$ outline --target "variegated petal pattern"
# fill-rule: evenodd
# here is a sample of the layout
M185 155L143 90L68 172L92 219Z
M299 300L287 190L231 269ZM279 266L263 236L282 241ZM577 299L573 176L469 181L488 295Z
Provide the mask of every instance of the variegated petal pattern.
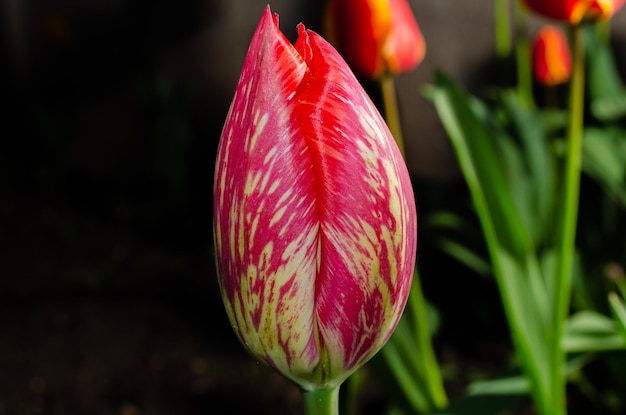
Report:
M278 19L267 9L253 38L221 138L216 166L214 190L214 235L221 289L229 319L248 350L306 389L336 386L381 348L391 334L406 303L413 270L417 236L416 210L410 180L405 164L380 115L343 60L327 42L301 25L294 49L278 29Z

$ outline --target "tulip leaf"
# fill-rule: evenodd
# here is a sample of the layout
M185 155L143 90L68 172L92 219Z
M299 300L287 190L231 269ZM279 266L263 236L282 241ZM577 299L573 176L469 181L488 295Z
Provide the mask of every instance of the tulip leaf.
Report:
M611 292L608 297L611 310L617 322L618 329L622 339L622 343L626 341L626 305L622 299L615 293Z
M450 80L440 73L437 78L436 86L429 91L429 95L448 134L471 194L473 202L480 220L509 324L515 340L521 363L530 382L536 386L535 391L541 395L536 397L544 407L552 407L551 401L555 396L551 389L550 359L545 345L549 342L550 332L548 325L550 304L533 243L529 236L516 201L511 192L520 191L520 188L511 188L506 176L514 171L519 177L521 166L512 167L506 163L519 156L510 145L497 142L502 136L494 137L486 122L472 110L472 100Z
M426 217L422 223L425 226L437 228L442 231L452 231L455 237L444 236L442 232L437 233L441 236L436 237L434 242L441 250L457 260L481 276L490 276L493 272L490 264L481 253L477 252L469 247L482 244L483 240L472 240L460 242L459 238L469 235L471 236L480 234L480 229L456 213L445 211L434 213Z
M384 360L385 364L385 369L390 371L394 381L403 393L402 396L408 401L408 405L416 411L423 411L427 408L431 408L427 391L424 381L415 371L413 365L407 365L406 358L414 354L410 352L407 354L398 347L397 342L389 340L379 353ZM398 329L403 330L398 326L394 334L397 340Z
M423 228L429 227L435 229L438 235L454 236L458 240L462 240L461 244L474 246L478 247L481 251L484 250L484 239L481 234L480 224L465 217L460 214L449 211L436 212L425 217L422 223Z
M403 391L410 406L418 412L426 412L446 407L448 401L433 347L431 334L438 323L434 318L433 313L429 311L428 304L423 296L418 269L416 266L410 293L405 311L388 343L383 348L381 354L387 362L388 368L394 376L398 385Z
M479 275L484 276L488 276L492 274L492 269L490 264L478 254L470 249L470 248L451 239L442 237L437 239L436 242L440 249L466 266Z
M545 133L545 122L538 114L527 109L520 100L519 95L511 91L505 91L502 95L502 101L512 124L512 128L521 145L523 156L528 171L529 187L531 191L526 193L527 200L531 205L530 212L532 216L526 223L534 240L535 244L538 245L543 236L541 232L547 228L547 222L551 220L554 201L555 179L555 168L549 143Z
M480 394L466 396L452 404L446 411L436 413L436 415L497 415L503 413L519 404L526 394L503 394Z
M451 211L439 211L431 214L422 220L422 224L434 227L438 227L457 231L461 233L474 233L478 230L474 229L465 218Z
M591 27L586 33L586 49L588 54L587 59L589 92L591 103L591 110L594 116L600 120L605 121L612 121L626 116L626 92L618 71L615 62L608 38L601 38L596 28Z
M587 128L584 133L583 148L583 170L596 179L607 192L620 200L623 205L626 205L626 165L622 162L626 157L626 133L622 130L614 128Z
M615 321L599 313L589 310L585 310L572 315L565 326L564 336L562 340L562 347L566 353L592 352L622 349L626 348L625 338L619 331Z
M502 147L495 144L486 127L471 110L468 97L450 80L439 72L436 86L431 89L430 96L452 143L472 196L473 202L481 222L492 260L496 262L494 271L498 279L506 301L520 306L511 311L516 314L524 309L537 316L535 330L542 331L546 320L548 305L538 266L534 257L534 249L513 200L512 191L505 180L503 172L507 170L503 164ZM529 296L521 300L520 290L528 292Z
M451 402L450 406L443 411L435 413L437 415L496 415L504 413L513 408L521 402L523 398L528 397L528 383L526 379L518 373L513 373L495 377L491 379L474 381L468 385L463 396Z
M463 396L452 402L447 409L432 415L497 415L505 413L513 408L529 395L530 390L527 378L519 373L508 373L490 379L475 381L468 385ZM591 354L583 354L568 360L565 369L566 375L570 376L580 370L595 357Z
M502 173L504 168L487 131L472 111L467 96L450 80L439 72L436 85L430 92L431 98L456 152L460 164L473 197L481 200L474 200L477 210L483 210L478 214L490 217L499 242L503 247L518 256L524 256L529 250L527 233L517 212Z
M503 134L495 135L494 143L497 148L499 156L503 162L503 175L507 183L507 187L510 191L510 195L520 220L523 224L529 235L536 233L537 222L536 219L537 215L533 210L533 189L525 163L524 155L519 147L510 136Z

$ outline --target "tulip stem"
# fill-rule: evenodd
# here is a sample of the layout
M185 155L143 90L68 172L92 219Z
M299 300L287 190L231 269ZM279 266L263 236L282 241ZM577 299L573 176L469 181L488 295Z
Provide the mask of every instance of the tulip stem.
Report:
M413 327L417 345L416 353L419 357L421 377L426 380L425 384L425 388L430 399L432 407L428 408L428 412L444 409L448 404L448 398L446 394L436 356L434 351L430 327L427 314L426 302L421 285L420 276L417 265L416 265L412 284L407 306L408 310L412 315Z
M508 59L511 53L510 15L509 10L509 0L494 0L494 17L495 39L496 54L499 59Z
M557 415L565 415L565 389L564 374L565 356L561 347L561 339L563 334L565 321L568 315L571 290L571 281L572 265L575 252L575 241L580 187L583 121L584 77L584 53L583 28L579 25L572 27L573 57L573 71L571 80L569 102L569 121L564 175L565 179L561 205L563 209L559 225L558 247L560 254L557 258L553 297L553 326L552 351L553 355L551 360L553 364L552 371L555 399L555 404L561 406L550 413Z
M531 52L529 34L529 20L528 13L520 2L515 2L516 42L517 81L518 93L523 103L529 108L534 108L534 100L532 86L532 79Z
M304 413L307 415L339 415L339 393L340 387L338 387L326 389L320 389L309 391L302 391L302 396L304 408Z
M399 111L396 93L394 78L392 75L383 75L380 80L386 121L389 128L404 159L405 157L405 153L404 148L402 131Z

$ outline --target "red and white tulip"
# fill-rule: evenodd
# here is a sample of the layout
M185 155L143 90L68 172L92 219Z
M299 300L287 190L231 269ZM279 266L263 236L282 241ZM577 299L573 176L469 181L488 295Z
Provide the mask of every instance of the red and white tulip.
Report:
M278 18L267 7L249 47L237 88L224 126L218 150L214 186L214 239L221 291L227 314L237 335L249 351L307 390L335 387L374 355L390 337L406 304L414 268L417 240L417 221L414 197L407 168L383 119L342 58L322 37L299 24L295 48L278 29Z

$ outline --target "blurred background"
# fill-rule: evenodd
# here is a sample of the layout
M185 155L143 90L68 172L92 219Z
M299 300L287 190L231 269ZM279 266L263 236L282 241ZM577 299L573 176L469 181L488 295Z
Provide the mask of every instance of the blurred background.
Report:
M268 1L264 0L189 0L183 3L167 0L1 0L0 74L1 127L0 174L0 414L206 414L216 407L231 408L222 413L300 414L299 390L247 355L228 326L217 287L211 249L211 194L215 151L250 38ZM491 81L495 74L491 0L413 0L411 4L427 43L426 59L418 69L397 79L408 161L422 213L453 200L464 188L453 154L432 106L420 95L420 88L431 81L439 68L471 90ZM428 246L429 235L422 234L420 259L424 264L424 293L444 317L435 344L452 393L474 371L489 373L505 364L511 346L494 285L468 275L468 271ZM319 1L277 0L270 3L286 36L295 41L297 22L320 32L322 7ZM382 413L386 399L374 379L362 401L363 413ZM613 22L616 44L626 44L626 13L618 13ZM471 320L476 343L461 344L470 329L460 323ZM626 48L617 49L623 67Z

